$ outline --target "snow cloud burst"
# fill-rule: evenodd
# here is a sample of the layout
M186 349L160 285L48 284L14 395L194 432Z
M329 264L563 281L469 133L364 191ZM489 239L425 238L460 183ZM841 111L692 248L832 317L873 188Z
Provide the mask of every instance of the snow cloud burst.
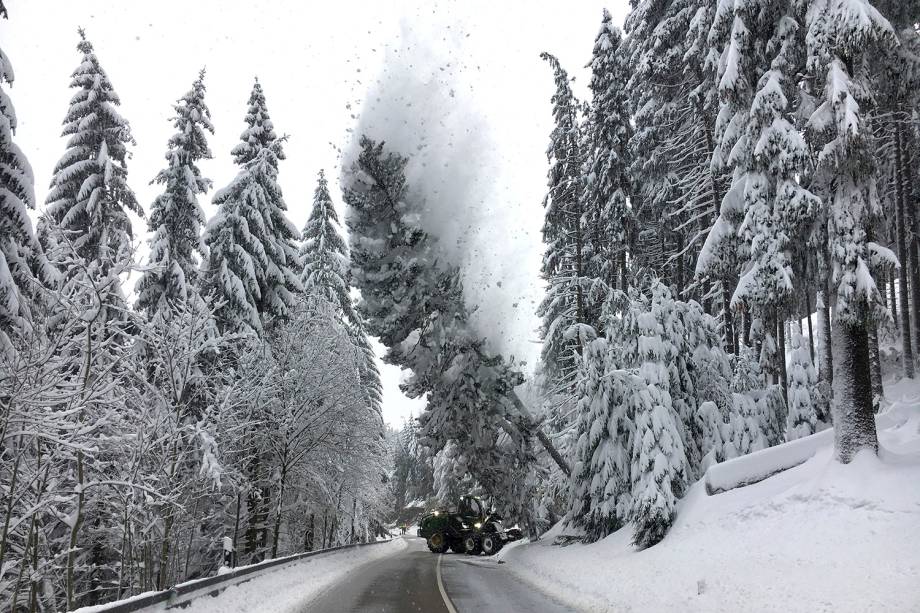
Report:
M481 106L484 96L474 95L479 67L463 41L469 36L455 22L424 36L402 21L399 40L387 48L380 74L370 85L345 153L342 168L349 169L356 155L357 142L361 134L386 143L388 149L409 157L407 176L413 197L424 204L420 217L423 228L436 239L444 258L462 269L468 306L474 311L473 322L480 334L487 338L493 350L534 363L537 320L534 311L540 290L538 280L539 255L534 249L534 232L539 232L540 201L510 202L505 188L512 171L498 149L491 125Z

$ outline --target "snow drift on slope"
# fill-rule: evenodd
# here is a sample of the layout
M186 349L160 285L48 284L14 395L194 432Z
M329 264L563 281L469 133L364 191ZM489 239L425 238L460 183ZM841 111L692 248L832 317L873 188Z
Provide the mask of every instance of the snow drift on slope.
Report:
M898 398L879 419L880 458L863 451L847 466L833 460L832 438L807 462L761 482L708 497L702 482L696 483L679 506L676 523L663 543L638 553L630 544L632 533L630 525L594 545L551 546L559 526L539 542L510 548L501 554L513 572L578 607L593 611L766 611L903 612L920 610L920 550L916 546L916 536L920 531L920 385L889 387L889 397Z

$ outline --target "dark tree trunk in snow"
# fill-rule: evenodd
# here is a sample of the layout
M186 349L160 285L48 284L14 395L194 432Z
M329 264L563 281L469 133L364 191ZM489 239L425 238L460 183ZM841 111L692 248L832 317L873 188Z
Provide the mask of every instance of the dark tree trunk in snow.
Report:
M878 326L874 320L870 320L868 326L868 345L870 360L870 372L873 400L873 412L877 413L879 408L880 400L883 395L883 388L878 335Z
M807 287L805 293L807 327L809 343L810 357L813 364L815 363L815 354L814 333L812 319L812 307L810 295Z
M833 324L833 340L835 359L833 414L836 456L842 463L849 463L859 450L870 449L876 454L878 445L872 399L868 330L867 320L854 321L836 317Z
M737 352L737 344L732 313L730 304L731 300L731 289L732 285L727 275L724 275L721 281L722 291L722 317L724 329L724 347L726 352L733 354Z
M903 194L904 185L901 176L903 172L903 159L899 132L895 130L894 134L896 177L895 183L896 225L896 241L898 257L901 264L898 271L898 289L901 320L900 325L902 340L902 356L904 375L909 378L914 378L914 369L910 314L911 310L908 304L908 268L909 264L905 201Z
M314 547L315 521L315 517L314 513L311 513L310 516L309 524L305 533L304 547L304 551L312 551Z
M830 308L826 300L826 292L822 290L817 293L816 305L818 320L818 326L823 343L820 349L819 356L819 378L827 382L830 387L833 383L834 374L833 353L833 347L831 329Z

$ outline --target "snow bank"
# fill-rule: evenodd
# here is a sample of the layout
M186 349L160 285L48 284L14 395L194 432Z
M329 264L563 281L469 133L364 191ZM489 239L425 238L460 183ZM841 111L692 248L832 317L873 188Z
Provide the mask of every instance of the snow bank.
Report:
M816 446L812 456L801 464L755 484L708 497L703 481L694 485L679 506L677 521L663 543L639 553L632 548L630 526L597 543L589 545L552 546L558 527L539 542L510 548L500 554L511 571L573 606L590 611L777 611L894 612L920 611L920 549L916 545L920 521L920 386L889 387L889 398L897 398L879 419L880 457L861 452L849 466L834 461L832 445ZM784 446L792 455L805 452L799 446Z
M284 568L258 576L248 582L229 587L215 597L204 596L193 601L185 611L189 613L251 613L257 611L281 613L302 611L306 603L359 566L395 554L407 546L405 539L394 539L391 543L369 547L359 547L308 558Z
M815 434L773 447L764 449L738 458L710 466L706 472L704 480L707 493L715 494L758 482L777 473L803 463L816 454L818 450L826 448L834 443L833 429L827 429Z

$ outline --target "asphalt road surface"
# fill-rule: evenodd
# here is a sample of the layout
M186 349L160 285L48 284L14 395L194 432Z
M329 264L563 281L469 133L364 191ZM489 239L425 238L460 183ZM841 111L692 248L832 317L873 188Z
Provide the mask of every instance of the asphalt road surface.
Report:
M500 612L553 613L571 613L573 609L557 602L541 592L519 581L500 564L487 557L447 553L439 556L429 552L423 539L407 535L408 547L397 554L359 566L344 580L328 588L303 608L302 613L468 613Z

